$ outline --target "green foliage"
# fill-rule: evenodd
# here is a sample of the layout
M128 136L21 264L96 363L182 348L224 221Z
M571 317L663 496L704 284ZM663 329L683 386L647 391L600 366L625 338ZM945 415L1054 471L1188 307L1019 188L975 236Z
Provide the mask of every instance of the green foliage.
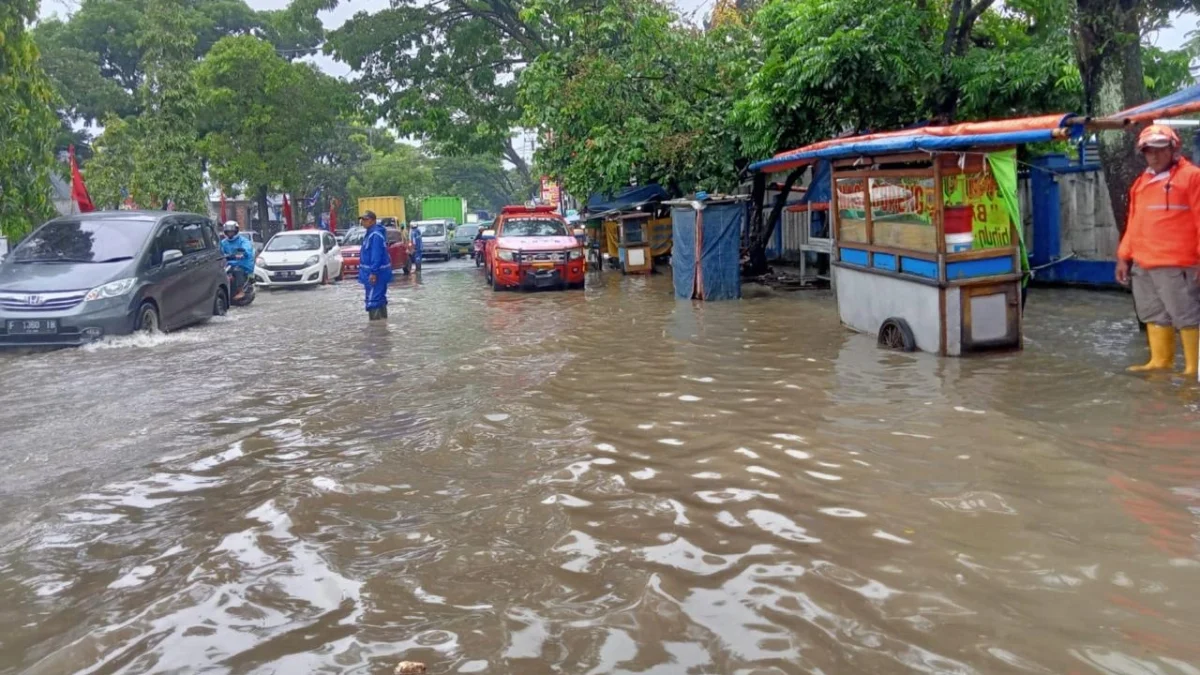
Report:
M41 69L37 48L25 25L37 15L37 0L9 0L0 5L0 128L3 138L0 148L0 232L13 239L20 238L52 213L49 177L54 166L53 145L60 124L54 113L55 97L49 81Z
M131 176L134 174L134 155L137 142L135 130L136 122L129 122L115 115L111 115L103 120L104 131L92 145L93 157L86 163L85 176L89 193L98 209L117 209L125 197L123 190L129 190Z
M142 114L137 120L130 191L135 201L145 208L160 208L173 199L177 209L204 212L207 202L203 189L202 167L197 150L197 89L192 76L194 38L188 31L189 27L182 0L149 0L140 28L138 44L143 53L142 70L144 74L139 93Z
M348 181L348 190L352 203L362 197L377 196L404 196L410 218L416 214L416 206L421 199L434 193L434 170L425 159L420 149L407 144L397 144L390 152L375 151L358 173Z
M877 3L872 0L835 0L827 3L808 0L777 0L767 3L754 18L754 29L762 43L762 61L751 79L747 95L737 105L733 121L741 127L747 150L754 156L767 156L778 149L837 134L847 128L893 128L918 119L920 103L929 96L928 87L937 81L938 58L925 34L931 15L910 2Z
M524 160L513 146L513 131L522 115L516 104L517 79L525 66L548 48L541 34L541 22L527 19L518 0L478 0L470 2L434 3L399 0L389 8L373 14L360 13L330 35L325 50L353 67L359 73L358 81L371 115L388 121L402 136L411 136L446 154L503 156L528 175ZM331 4L317 0L319 7Z
M763 44L762 64L753 77L748 95L738 103L734 120L742 129L747 148L757 157L848 131L891 129L924 120L951 109L959 119L997 118L1075 108L1081 87L1070 39L1071 10L1066 0L1017 0L983 11L967 29L962 44L947 32L949 3L876 3L869 0L772 0L757 14L754 27Z
M1191 62L1198 55L1189 48L1178 50L1163 50L1154 46L1142 45L1142 60L1144 79L1150 100L1163 97L1191 85L1196 81L1191 72Z
M405 144L396 144L388 150L373 150L371 156L348 182L348 190L352 206L360 197L397 195L404 197L410 219L417 217L417 207L423 198L434 195L455 195L463 198L471 208L483 208L496 211L503 205L523 202L528 186L522 185L513 171L506 171L497 158L475 157L434 158L427 155L419 148Z
M144 77L145 48L139 37L151 0L83 0L78 10L65 20L55 18L40 22L34 33L45 62L45 67L65 105L64 109L71 119L93 122L113 113L124 117L141 111L138 90ZM233 35L255 35L268 40L290 58L315 52L324 34L317 17L289 10L255 12L242 0L179 0L177 24L184 37L190 39L192 58L202 58L219 39Z
M633 182L661 181L679 193L701 188L712 190L727 189L736 184L737 140L727 124L726 115L745 79L748 34L733 24L710 33L679 26L671 8L655 0L619 0L584 12L569 2L545 0L530 5L526 11L543 16L556 26L558 47L542 54L520 77L520 95L525 124L543 131L543 142L536 158L540 171L562 178L567 190L580 196L597 190L614 190Z
M333 164L363 151L361 144L345 136L338 136L339 115L350 106L349 92L342 83L317 71L310 64L285 61L270 43L252 36L226 37L215 45L196 70L206 134L201 144L212 175L222 186L246 185L256 189L296 189L313 176L316 166Z

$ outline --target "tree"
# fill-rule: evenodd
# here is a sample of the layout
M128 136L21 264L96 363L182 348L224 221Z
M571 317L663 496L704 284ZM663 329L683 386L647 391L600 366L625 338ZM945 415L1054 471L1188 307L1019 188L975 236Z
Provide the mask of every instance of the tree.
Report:
M325 50L361 73L358 81L370 112L390 123L402 135L415 137L442 154L500 156L510 161L522 175L523 182L530 182L530 169L515 145L513 132L522 117L515 99L522 69L545 51L562 46L547 35L550 21L518 0L450 0L426 3L415 0L397 0L391 7L370 15L361 12L329 36ZM315 7L327 9L337 0L313 0Z
M710 190L728 189L737 184L738 142L728 125L727 114L746 75L748 34L733 23L707 32L679 24L673 10L656 0L622 0L584 11L567 2L548 0L530 6L557 26L560 47L543 53L520 77L520 97L526 125L539 130L544 138L536 157L540 170L563 179L566 189L575 194L615 190L631 182L661 182L678 195L701 187Z
M0 129L4 130L4 141L0 146L0 233L17 240L52 212L49 177L54 163L52 148L59 125L54 112L55 98L50 84L39 64L39 54L33 40L26 30L26 26L37 14L37 0L10 0L0 5Z
M124 119L115 115L111 115L103 120L105 130L95 141L92 146L93 156L86 166L86 176L89 193L98 209L116 209L125 199L135 167L134 159L136 143L135 130L136 122L128 122Z
M150 0L83 0L78 10L65 20L54 18L40 22L33 32L45 59L45 67L64 103L64 110L73 121L94 122L114 113L123 117L139 113L140 107L138 91L144 77L145 50L138 38ZM232 35L256 35L270 41L290 59L316 52L324 31L316 18L290 9L258 12L251 9L244 0L180 0L177 9L180 13L180 25L192 38L193 58L202 58L220 38Z
M1196 0L1076 0L1077 20L1075 35L1078 65L1083 87L1083 113L1092 116L1106 116L1145 102L1149 96L1142 40L1148 30L1163 27L1172 12L1185 10L1200 11L1200 3ZM1140 168L1135 160L1135 139L1130 133L1100 135L1100 155L1115 216L1123 233L1127 206L1127 193Z
M370 159L361 168L358 174L349 180L348 189L351 199L356 202L360 197L379 196L404 196L409 218L416 216L416 207L424 197L434 194L435 177L433 169L420 148L405 144L396 144L389 151L374 150Z
M133 150L133 168L130 191L138 204L153 208L164 206L172 200L178 209L204 212L208 209L203 187L203 175L197 144L197 92L192 73L194 39L189 31L181 0L149 0L139 31L139 44L144 54L142 66L144 76L140 86L141 117L137 121L137 137Z
M260 214L268 214L267 196L271 190L298 188L323 156L322 149L328 150L331 136L336 132L340 114L350 106L349 93L342 83L317 71L309 64L288 61L278 55L270 43L252 36L225 37L216 43L199 66L196 74L205 125L202 147L209 160L209 171L224 186L245 185L254 191Z

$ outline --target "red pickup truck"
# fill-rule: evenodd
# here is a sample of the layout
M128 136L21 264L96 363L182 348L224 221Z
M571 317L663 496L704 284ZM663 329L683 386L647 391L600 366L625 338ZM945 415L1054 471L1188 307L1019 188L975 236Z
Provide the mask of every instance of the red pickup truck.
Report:
M554 212L554 206L505 206L495 222L495 238L487 240L485 258L488 280L495 291L510 288L571 288L584 289L586 272L584 249L563 217Z
M357 275L360 263L360 254L361 246L367 230L361 227L355 227L347 231L341 246L344 273L348 275ZM387 236L388 250L393 270L401 271L406 275L410 273L409 245L405 243L402 233L398 228L385 228Z

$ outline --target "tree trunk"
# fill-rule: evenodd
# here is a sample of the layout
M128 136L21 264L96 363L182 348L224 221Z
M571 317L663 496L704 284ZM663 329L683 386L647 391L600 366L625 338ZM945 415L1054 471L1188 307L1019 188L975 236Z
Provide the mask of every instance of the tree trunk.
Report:
M765 225L758 228L755 237L751 242L749 254L749 266L746 272L748 276L759 276L766 273L768 268L766 256L766 249L780 220L790 192L796 181L801 177L809 166L805 165L794 169L788 174L780 192L777 196ZM758 213L761 219L761 208ZM760 196L758 204L763 200Z
M269 229L268 224L269 218L268 185L262 185L257 188L256 201L257 207L259 214L259 235L266 241Z
M1076 34L1077 61L1080 69L1084 92L1084 113L1090 116L1105 116L1146 101L1148 95L1144 81L1140 35L1142 4L1136 0L1077 0L1079 24ZM1128 132L1105 132L1100 134L1100 154L1111 201L1119 230L1123 235L1128 205L1128 191L1142 168L1136 157L1135 136Z
M516 149L511 142L504 148L504 155L507 160L511 162L523 181L524 185L522 189L526 189L533 184L531 171L529 165Z

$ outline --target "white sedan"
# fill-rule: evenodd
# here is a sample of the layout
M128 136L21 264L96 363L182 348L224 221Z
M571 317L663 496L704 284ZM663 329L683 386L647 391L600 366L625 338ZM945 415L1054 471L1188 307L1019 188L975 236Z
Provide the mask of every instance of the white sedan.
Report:
M329 232L314 229L281 232L272 237L257 258L255 269L255 281L258 286L268 288L313 286L327 283L331 280L340 280L343 272L343 258L340 246Z

